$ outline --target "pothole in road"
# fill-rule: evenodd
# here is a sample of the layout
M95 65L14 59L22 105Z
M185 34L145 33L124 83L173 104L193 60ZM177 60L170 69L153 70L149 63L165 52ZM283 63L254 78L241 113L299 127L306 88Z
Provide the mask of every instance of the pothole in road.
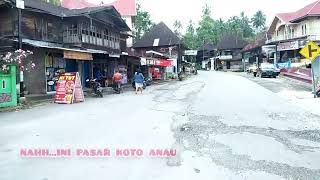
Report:
M288 149L297 153L312 152L319 149L309 146L293 144L290 140L295 138L308 140L316 142L320 142L320 131L318 130L295 131L289 130L281 130L270 128L263 128L252 126L229 126L222 122L223 117L217 116L209 116L188 114L187 121L174 129L173 130L177 142L181 143L185 150L188 150L199 153L204 156L209 156L215 164L220 165L235 171L250 170L263 171L272 174L278 175L288 179L293 179L319 180L316 178L320 177L320 170L308 169L309 168L291 166L287 164L262 160L252 160L249 156L234 154L229 146L217 142L213 139L209 138L211 136L226 134L250 133L269 137L282 144ZM284 115L274 114L269 118L279 119L284 118Z

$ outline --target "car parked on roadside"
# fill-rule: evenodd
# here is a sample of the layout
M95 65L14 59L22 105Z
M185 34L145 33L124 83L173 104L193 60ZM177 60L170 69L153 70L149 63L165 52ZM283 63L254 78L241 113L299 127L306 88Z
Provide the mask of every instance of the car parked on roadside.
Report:
M267 63L261 63L260 66L257 71L257 76L262 77L260 78L266 77L270 77L275 78L280 74L280 70L273 65L275 64Z

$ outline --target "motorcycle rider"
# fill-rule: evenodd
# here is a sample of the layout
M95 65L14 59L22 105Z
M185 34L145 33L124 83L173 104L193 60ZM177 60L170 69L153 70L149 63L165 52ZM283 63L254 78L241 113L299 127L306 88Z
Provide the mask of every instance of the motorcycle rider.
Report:
M118 90L120 90L121 86L121 85L122 77L123 79L121 72L120 74L118 70L116 70L115 73L112 78L114 87Z

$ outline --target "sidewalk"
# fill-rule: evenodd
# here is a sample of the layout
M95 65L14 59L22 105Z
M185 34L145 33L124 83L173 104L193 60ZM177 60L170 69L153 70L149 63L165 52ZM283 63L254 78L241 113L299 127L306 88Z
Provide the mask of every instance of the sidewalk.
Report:
M284 76L280 76L275 79L273 78L265 78L253 77L253 75L249 75L245 73L241 73L238 75L240 75L252 81L253 81L269 90L275 93L280 97L286 99L292 104L310 112L314 114L316 114L320 115L320 98L314 98L312 91L312 86L308 83L298 80L294 79Z

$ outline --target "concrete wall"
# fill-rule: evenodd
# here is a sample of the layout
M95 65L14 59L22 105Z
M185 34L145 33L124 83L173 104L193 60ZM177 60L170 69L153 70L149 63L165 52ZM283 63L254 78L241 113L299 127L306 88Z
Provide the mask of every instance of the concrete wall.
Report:
M134 34L135 29L133 20L132 16L122 16L122 17L125 21L128 26L132 31L131 30L130 34ZM133 43L133 39L132 37L128 37L126 43L127 41L127 47L132 47Z

